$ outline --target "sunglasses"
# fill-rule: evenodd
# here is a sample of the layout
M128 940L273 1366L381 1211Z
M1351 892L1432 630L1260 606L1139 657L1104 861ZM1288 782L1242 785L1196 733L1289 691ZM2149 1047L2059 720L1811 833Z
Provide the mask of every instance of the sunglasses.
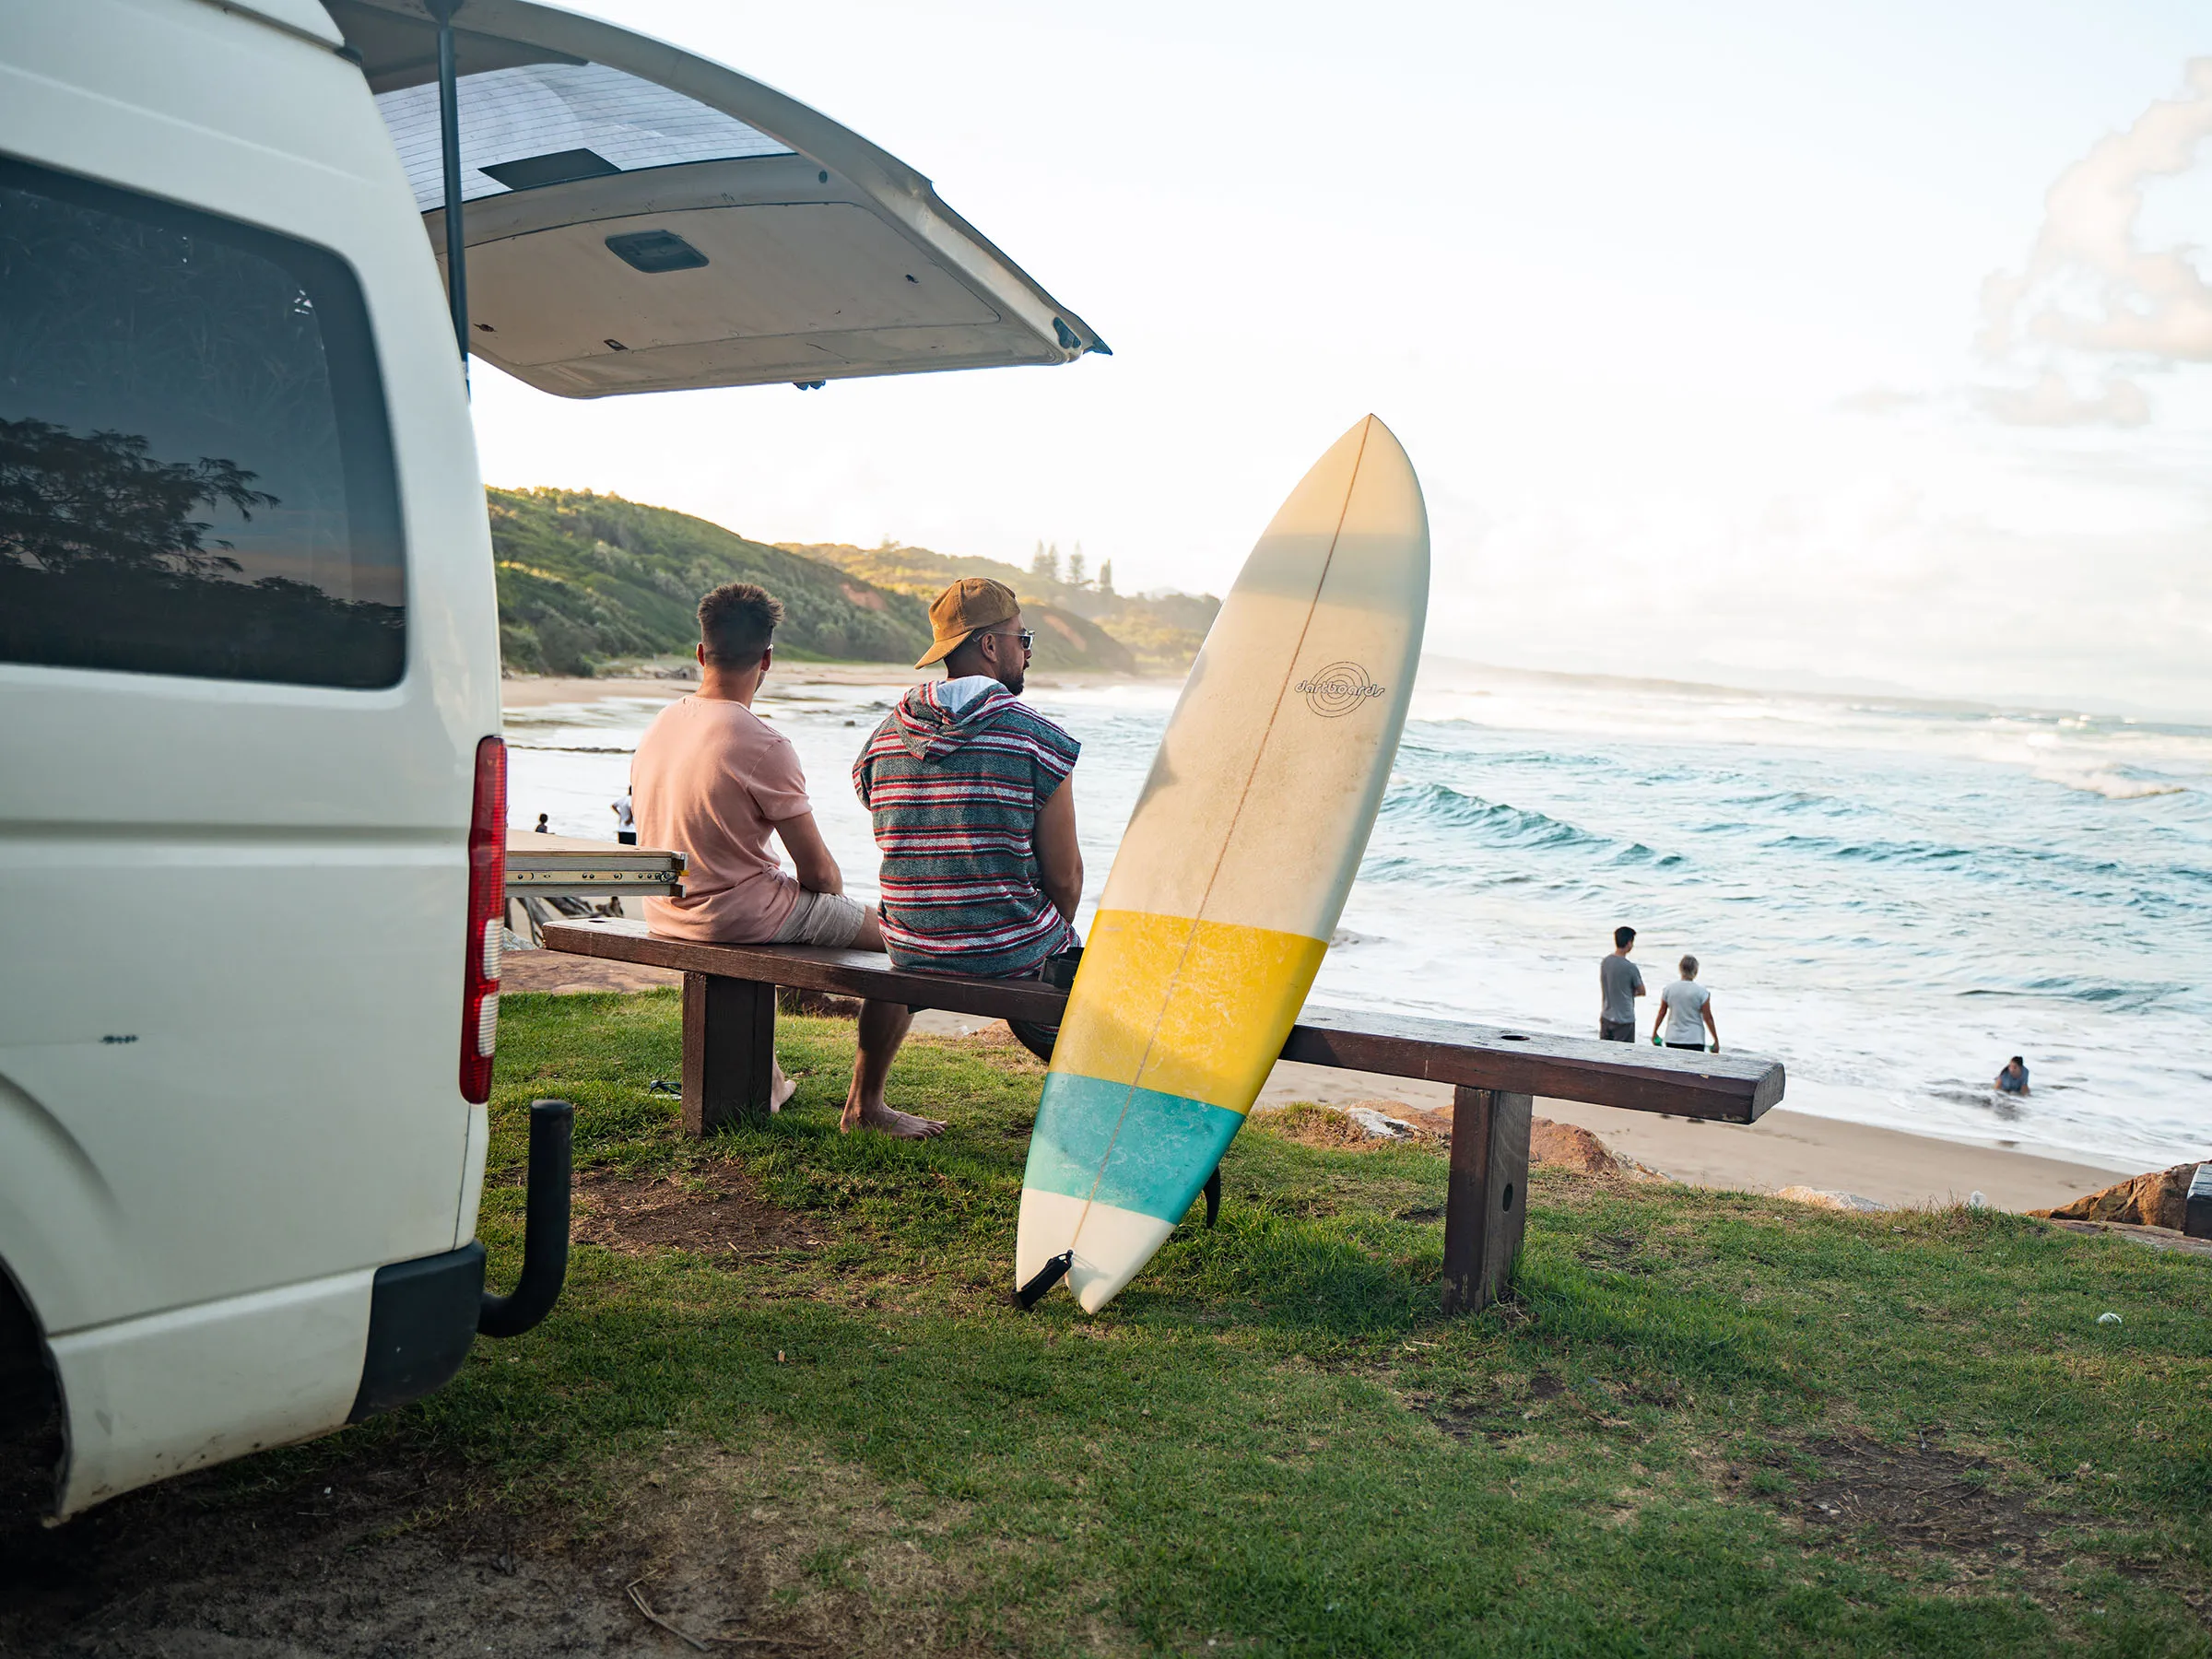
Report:
M991 637L1016 639L1025 652L1031 651L1035 636L1033 630L1025 629L1011 632L994 632Z

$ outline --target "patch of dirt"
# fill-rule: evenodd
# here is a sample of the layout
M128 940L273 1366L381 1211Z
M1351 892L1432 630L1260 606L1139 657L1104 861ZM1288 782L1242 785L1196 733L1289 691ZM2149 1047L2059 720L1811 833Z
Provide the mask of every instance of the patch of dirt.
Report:
M417 1466L377 1449L241 1488L237 1469L190 1477L125 1498L0 1552L0 1653L29 1659L430 1659L465 1654L506 1659L687 1654L695 1648L648 1621L629 1594L632 1585L659 1618L708 1650L770 1656L978 1650L933 1610L960 1589L960 1565L924 1547L950 1524L943 1512L924 1523L900 1522L867 1475L792 1447L747 1454L674 1445L656 1464L603 1472L621 1495L602 1531L564 1547L575 1514L500 1510L462 1469Z
M816 1248L829 1241L826 1229L810 1218L791 1213L763 1197L741 1164L729 1161L674 1175L638 1176L588 1169L575 1177L571 1238L636 1255L668 1249L756 1257L786 1248Z
M1628 1231L1595 1234L1588 1241L1589 1248L1577 1252L1578 1257L1587 1264L1605 1269L1635 1275L1648 1275L1653 1270L1645 1256L1643 1241Z
M1800 1448L1821 1466L1819 1476L1766 1500L1802 1521L1814 1535L1829 1529L1865 1530L1888 1547L1913 1548L1983 1566L2054 1566L2069 1553L2047 1541L2063 1521L2031 1508L2023 1495L1999 1488L1991 1462L1926 1442L1904 1450L1856 1436L1822 1440ZM1746 1471L1730 1469L1729 1485L1747 1482Z
M1511 1386L1517 1381L1510 1377L1493 1379L1493 1387L1478 1399L1463 1393L1447 1398L1420 1394L1401 1395L1404 1405L1427 1418L1440 1430L1462 1443L1481 1438L1495 1446L1524 1431L1542 1406L1567 1394L1567 1384L1553 1373L1538 1371L1530 1376L1524 1394ZM1508 1385L1506 1389L1496 1388L1497 1382Z
M634 992L681 986L683 976L679 971L547 949L508 951L501 960L501 987L508 992L561 994Z
M779 986L776 997L778 1012L789 1015L857 1020L861 1006L859 999L799 987Z
M2153 1249L2212 1258L2212 1239L2193 1238L2169 1229L2110 1221L2059 1218L2049 1218L2052 1227L2080 1234L2114 1236Z
M930 1034L929 1041L968 1052L981 1051L988 1054L994 1063L1009 1069L1043 1075L1047 1067L1016 1037L1005 1020L992 1020L977 1027L954 1033Z
M1594 1177L1644 1182L1665 1182L1668 1178L1636 1160L1616 1153L1586 1128L1537 1117L1531 1120L1531 1164L1547 1165Z
M1480 1436L1495 1443L1508 1437L1508 1431L1496 1423L1494 1408L1460 1402L1410 1402L1424 1413L1438 1429L1453 1439L1464 1443Z
M1256 1108L1251 1114L1251 1122L1284 1138L1305 1146L1335 1150L1370 1151L1378 1147L1408 1144L1403 1139L1373 1136L1343 1109L1307 1102L1293 1102L1286 1106ZM1406 1109L1394 1101L1358 1101L1406 1122ZM1417 1130L1414 1141L1432 1139Z
M1306 1102L1254 1108L1253 1120L1300 1144L1330 1149L1369 1150L1380 1147L1408 1144L1407 1138L1374 1135L1349 1114L1354 1107L1366 1107L1411 1128L1410 1142L1441 1149L1450 1147L1453 1112L1379 1098L1326 1105ZM1633 1159L1615 1153L1586 1128L1538 1117L1531 1120L1530 1163L1600 1179L1664 1182L1667 1178Z

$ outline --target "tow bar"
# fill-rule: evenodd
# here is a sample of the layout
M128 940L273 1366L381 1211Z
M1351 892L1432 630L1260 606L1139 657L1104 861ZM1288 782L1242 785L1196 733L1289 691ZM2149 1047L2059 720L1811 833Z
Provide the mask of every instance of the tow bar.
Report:
M564 1282L570 1242L573 1105L564 1100L541 1099L531 1103L524 1262L514 1290L504 1297L483 1291L477 1327L481 1335L497 1338L514 1337L535 1327L553 1307Z

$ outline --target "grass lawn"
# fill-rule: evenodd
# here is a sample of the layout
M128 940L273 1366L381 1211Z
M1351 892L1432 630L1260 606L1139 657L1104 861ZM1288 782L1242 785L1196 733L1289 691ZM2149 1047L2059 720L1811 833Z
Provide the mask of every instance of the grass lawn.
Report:
M1219 1229L1188 1224L1105 1313L1087 1319L1062 1291L1028 1315L1007 1305L1018 1189L1041 1070L1018 1050L983 1041L914 1041L893 1077L893 1103L950 1118L952 1131L926 1146L836 1133L853 1030L838 1021L785 1018L781 1053L802 1089L772 1124L692 1145L652 1080L679 1076L678 1000L662 994L505 999L483 1224L500 1285L518 1262L526 1102L542 1094L572 1099L588 1201L658 1204L632 1235L576 1248L564 1300L539 1331L477 1354L441 1394L290 1459L397 1453L469 1465L469 1488L579 1551L658 1501L691 1534L745 1540L759 1597L849 1650L1326 1653L2212 1653L2212 1264L1981 1211L1843 1216L1748 1196L1536 1172L1515 1299L1477 1317L1438 1315L1445 1160L1430 1148L1330 1149L1257 1127L1231 1147ZM735 1216L735 1248L687 1218Z

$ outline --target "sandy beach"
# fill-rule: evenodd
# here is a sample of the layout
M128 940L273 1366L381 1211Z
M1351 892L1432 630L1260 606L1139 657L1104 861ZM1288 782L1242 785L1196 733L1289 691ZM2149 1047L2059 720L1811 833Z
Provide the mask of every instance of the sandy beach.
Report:
M1681 1182L1707 1187L1771 1193L1794 1184L1853 1194L1888 1206L1946 1205L1981 1192L1993 1206L2013 1211L2052 1206L2110 1185L2117 1175L2141 1172L2133 1168L2063 1159L1871 1126L1776 1107L1753 1126L1712 1124L1538 1097L1535 1114L1589 1129L1613 1151ZM1307 1100L1330 1104L1395 1102L1435 1110L1450 1109L1453 1090L1445 1085L1282 1062L1277 1065L1260 1098L1264 1105Z

